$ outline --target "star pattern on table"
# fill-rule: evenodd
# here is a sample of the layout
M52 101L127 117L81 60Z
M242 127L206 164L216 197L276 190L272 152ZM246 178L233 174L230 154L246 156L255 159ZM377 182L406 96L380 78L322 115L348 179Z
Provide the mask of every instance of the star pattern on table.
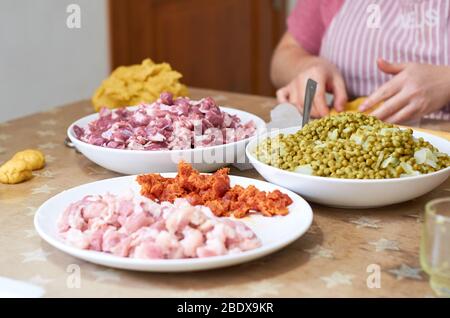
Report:
M49 194L53 191L56 190L55 188L51 187L46 184L44 184L44 185L30 189L32 190L32 195L39 194Z
M48 143L40 144L39 143L38 148L43 149L53 149L58 146L58 144L51 142L46 142Z
M53 171L45 169L46 170L40 171L35 171L34 170L33 175L40 177L48 178L52 178L56 175L55 174Z
M55 132L50 130L38 130L40 131L36 131L36 132L40 137L55 136Z
M41 125L54 126L57 124L57 121L53 119L47 119L49 120L44 120L40 122Z
M377 219L366 217L358 217L360 218L352 219L348 222L358 225L355 227L360 228L368 228L379 229L381 226L378 224L382 221Z
M332 288L336 286L343 285L347 285L351 286L354 275L346 274L344 274L338 271L335 272L334 272L329 276L323 276L319 278L326 283L326 288Z
M317 245L310 249L304 249L304 251L310 254L312 259L323 258L328 259L332 259L334 258L334 254L332 250L324 248L324 247L320 245Z
M421 268L414 268L402 263L399 268L394 268L387 271L392 274L399 280L406 278L418 280L422 280L423 279L421 275L419 274L423 271L422 270Z
M45 155L45 161L48 163L54 163L52 162L56 161L57 158L52 155L48 154L49 155Z
M0 134L0 141L5 141L9 139L10 137L11 139L11 135L5 134Z
M375 246L375 251L378 252L389 250L394 251L399 251L400 249L398 245L400 244L397 241L385 239L386 238L381 238L377 241L368 242L370 243L368 244Z
M47 252L45 251L40 248L36 250L31 252L25 252L20 254L24 257L23 258L22 263L26 263L36 261L47 261L47 257L53 253Z
M268 279L264 279L259 281L247 284L246 286L248 290L250 298L251 297L260 297L275 296L279 295L281 289L282 289L283 285L280 283L272 281Z
M34 229L26 229L24 230L25 234L25 238L31 238L39 235L38 234Z
M92 271L93 276L94 274L95 280L96 282L100 282L109 281L119 282L120 280L120 276L118 272L114 270L110 269L105 269L107 270L102 270Z
M34 216L36 212L37 208L33 206L27 206L24 208L28 210L29 211L25 214L28 216Z
M27 281L33 284L39 285L43 286L48 284L53 281L53 279L49 279L41 276L40 275L36 275L32 277Z
M404 217L414 218L416 221L416 223L423 223L424 218L422 214L407 214L403 216L406 216Z

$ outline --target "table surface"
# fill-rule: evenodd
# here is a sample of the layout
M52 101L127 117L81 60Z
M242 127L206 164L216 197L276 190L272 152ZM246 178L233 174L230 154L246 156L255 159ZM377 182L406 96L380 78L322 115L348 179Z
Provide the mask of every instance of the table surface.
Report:
M419 257L419 243L424 204L431 199L449 195L450 179L429 194L408 202L382 208L362 210L338 209L313 204L314 218L312 226L305 235L284 249L264 258L241 265L222 269L199 272L170 274L136 272L112 269L84 262L58 251L39 238L33 227L33 217L36 210L43 202L62 190L93 181L118 176L118 174L105 170L63 144L68 125L75 120L92 112L90 101L82 101L0 124L0 162L5 161L17 151L27 148L39 148L46 154L48 163L44 169L37 172L32 180L18 185L0 185L0 276L7 277L40 285L45 289L45 296L56 297L276 297L433 297L426 274L420 270ZM272 98L191 88L191 97L196 98L212 95L221 105L229 105L254 113L267 121L270 117L270 111L276 104L276 100ZM80 267L81 288L70 288L71 263ZM450 131L450 123L427 121L422 121L421 127ZM232 174L262 179L255 170L240 171L232 167ZM368 285L375 277L379 268L379 286Z

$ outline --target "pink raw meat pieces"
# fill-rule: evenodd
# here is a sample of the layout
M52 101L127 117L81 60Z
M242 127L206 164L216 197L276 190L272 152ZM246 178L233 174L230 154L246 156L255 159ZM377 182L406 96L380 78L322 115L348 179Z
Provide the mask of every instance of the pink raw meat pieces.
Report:
M74 126L74 132L77 138L83 141L94 145L118 149L147 150L157 150L188 149L218 145L238 141L249 137L255 134L256 128L253 120L243 124L238 117L229 114L220 110L213 99L209 97L196 101L183 97L174 99L171 93L162 93L157 101L151 104L142 104L135 110L129 110L122 108L112 111L106 108L101 109L97 120L92 121L85 127Z
M253 231L241 222L214 216L208 207L200 206L193 206L185 199L176 199L173 204L168 202L156 203L142 196L135 196L131 191L120 196L111 194L101 195L89 195L80 200L69 205L59 218L57 225L60 236L69 244L78 248L110 253L118 256L145 259L169 259L209 257L237 253L253 249L258 247L262 244Z

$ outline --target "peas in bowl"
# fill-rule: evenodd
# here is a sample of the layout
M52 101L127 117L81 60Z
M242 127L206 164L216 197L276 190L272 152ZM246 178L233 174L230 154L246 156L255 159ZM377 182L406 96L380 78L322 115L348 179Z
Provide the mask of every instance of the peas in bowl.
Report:
M265 179L299 193L308 199L315 202L340 207L360 208L380 206L406 201L427 193L446 180L450 172L450 142L433 135L409 129L404 129L383 122L374 117L356 113L342 113L335 116L329 116L311 122L302 129L293 127L276 131L260 136L248 144L246 151L248 157L255 168Z

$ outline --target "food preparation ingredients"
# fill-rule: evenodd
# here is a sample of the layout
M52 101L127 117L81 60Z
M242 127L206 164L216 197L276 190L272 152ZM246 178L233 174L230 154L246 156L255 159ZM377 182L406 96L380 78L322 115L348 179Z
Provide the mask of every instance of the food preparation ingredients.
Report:
M223 168L211 175L203 175L194 169L188 163L181 162L178 166L178 175L174 178L165 178L158 174L153 174L141 175L136 178L141 187L141 194L151 199L159 202L164 201L174 202L178 198L186 198L192 205L204 205L210 208L216 216L233 216L238 218L242 218L253 212L259 212L265 216L284 215L288 213L288 207L292 202L291 198L287 195L277 190L267 193L264 191L259 191L256 187L252 186L245 188L238 185L231 187L228 174L229 168Z
M25 149L27 150L20 151L15 154L12 159L15 160L22 160L26 162L27 166L28 169L33 170L37 170L42 169L45 165L45 157L43 153L41 151L33 149Z
M358 112L359 110L359 106L368 98L366 97L360 97L348 102L344 105L344 111L347 112ZM383 103L379 103L370 109L362 113L368 114L379 107ZM330 115L337 115L338 113L334 108L330 110Z
M294 134L286 135L280 134L273 138L269 138L260 143L256 150L256 155L259 160L265 163L282 169L305 174L328 177L356 179L377 179L413 176L432 172L449 167L450 159L448 155L441 152L422 138L414 139L412 129L401 129L391 124L385 123L372 116L368 116L360 113L342 113L335 116L329 116L311 122Z
M43 154L39 150L27 149L28 150L21 151L15 154L10 160L3 164L0 168L0 182L6 184L14 184L23 182L32 178L32 170L35 170L43 168L45 164L45 159Z
M177 96L186 96L188 92L186 86L180 83L179 80L182 76L179 72L172 70L171 66L167 63L156 64L151 59L145 59L141 64L117 67L107 79L105 79L92 97L92 102L96 111L99 111L102 107L111 108L115 108L154 102L162 92L168 91Z
M259 247L261 243L253 231L242 222L215 217L207 207L201 206L192 206L186 199L177 199L173 203L165 202L159 204L141 196L136 196L131 192L120 195L107 194L103 195L89 195L80 200L69 205L60 217L57 225L60 235L68 244L83 249L105 252L124 257L144 259L166 259L199 258L239 253Z
M238 117L221 111L212 98L208 97L197 101L182 97L174 99L172 93L163 93L157 101L151 104L143 104L133 111L123 108L112 111L104 108L100 111L99 118L89 123L87 127L74 126L74 132L77 138L91 144L106 147L120 149L143 150L176 150L219 145L237 141L250 137L256 132L256 127L253 121L242 123Z
M0 168L0 182L6 184L14 184L23 182L32 178L32 170L27 168L27 163L23 160L12 160L12 159L4 163Z

